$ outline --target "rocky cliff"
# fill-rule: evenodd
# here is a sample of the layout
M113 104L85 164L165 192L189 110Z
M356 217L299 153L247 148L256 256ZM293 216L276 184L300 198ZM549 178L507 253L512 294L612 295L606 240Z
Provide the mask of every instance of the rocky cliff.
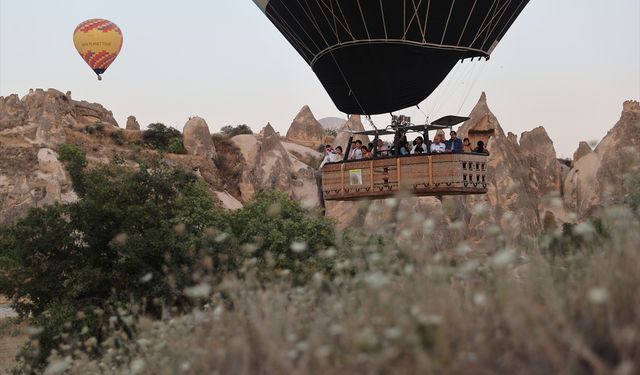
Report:
M317 121L309 107L306 104L295 117L287 132L286 137L287 141L314 149L318 149L324 142L324 130L321 124Z
M32 90L21 99L16 94L0 98L0 225L12 222L25 215L29 208L59 202L67 202L77 199L70 181L58 159L55 149L61 144L66 142L68 131L84 131L88 125L100 124L99 127L117 127L117 123L110 112L100 105L71 99L71 94L52 89L46 90Z
M246 202L260 189L275 189L287 192L292 197L302 201L308 206L316 206L320 205L319 192L314 169L297 158L286 149L280 137L271 126L267 125L262 131L260 135L239 135L232 138L232 142L241 150L245 164L240 185L241 199Z
M632 189L639 189L636 183L640 181L640 104L636 101L625 101L620 119L615 125L590 153L582 143L576 154L581 156L574 161L574 165L564 181L564 205L582 217L588 216L600 208L624 200Z

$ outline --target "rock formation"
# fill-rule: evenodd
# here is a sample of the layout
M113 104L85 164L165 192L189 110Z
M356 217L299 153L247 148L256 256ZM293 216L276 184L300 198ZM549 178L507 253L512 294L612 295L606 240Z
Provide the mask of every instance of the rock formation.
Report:
M566 207L572 210L581 217L589 216L602 207L622 201L630 193L630 189L635 189L639 187L633 185L633 180L640 181L640 104L636 101L628 101L623 104L623 110L620 119L601 141L592 152L584 154L574 162L574 166L567 176L564 183L564 202Z
M247 201L260 189L277 189L288 193L291 197L303 201L305 205L315 206L319 205L319 192L314 169L300 161L286 150L281 141L280 137L271 126L267 125L261 133L261 137L254 135L239 135L232 138L232 142L241 150L246 166L243 172L240 187L242 200Z
M443 197L443 203L452 207L452 219L462 221L467 227L468 233L476 237L482 237L492 225L496 225L512 236L514 240L524 236L535 236L541 232L541 224L538 208L538 200L535 187L531 185L529 175L529 165L520 153L519 146L510 140L505 134L497 119L488 107L485 92L481 97L469 116L469 120L462 125L458 132L461 138L469 137L474 144L479 140L484 140L490 153L488 164L488 191L487 195L452 197Z
M57 202L70 202L78 198L73 191L70 180L66 175L63 167L59 161L57 153L49 148L23 147L3 147L0 156L0 225L11 223L25 216L30 208L51 204Z
M294 119L287 132L286 139L291 142L314 149L318 149L324 142L324 130L321 125L316 119L308 106L306 104L300 111Z
M132 115L127 118L126 129L127 130L131 130L138 131L140 130L140 126L135 116Z
M578 149L574 152L573 157L573 163L577 162L580 158L589 154L593 151L591 147L587 142L583 141L582 140L579 144Z
M201 156L210 159L214 157L216 153L215 149L208 126L205 120L199 117L193 117L188 120L184 127L183 134L183 144L189 155Z
M532 188L536 191L536 195L541 198L551 195L559 195L561 188L561 184L560 165L557 159L555 149L552 141L549 137L544 128L540 126L530 131L523 132L520 138L520 152L527 163L529 168L529 175Z
M350 136L350 131L364 131L365 129L362 123L360 115L351 115L348 121L340 128L339 127L337 135L333 143L334 147L340 145L345 153L347 149L347 143ZM360 140L365 146L371 141L367 135L356 135L353 140Z

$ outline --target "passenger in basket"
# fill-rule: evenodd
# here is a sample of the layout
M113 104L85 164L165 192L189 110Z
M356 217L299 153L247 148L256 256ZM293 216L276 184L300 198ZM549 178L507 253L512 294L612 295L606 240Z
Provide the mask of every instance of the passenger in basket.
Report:
M344 158L343 150L341 146L337 146L335 149L336 157L336 161L342 161Z
M473 152L473 148L469 138L464 138L463 143L463 150L466 154L467 152L469 153Z
M377 156L381 157L382 156L389 156L389 149L384 143L382 140L383 139L378 139L377 142L377 148L376 153L377 151Z
M411 150L411 147L409 146L409 142L405 140L406 141L403 141L400 147L400 155L404 156L405 155L409 155Z
M320 165L320 170L327 163L337 162L336 161L336 154L334 150L330 144L325 145L325 156Z
M372 157L372 153L367 146L362 146L362 158L365 159L371 159Z
M447 152L458 153L462 153L463 151L463 143L461 139L457 138L457 132L452 130L450 133L450 140L446 143Z
M443 136L438 134L434 137L433 143L431 145L431 150L430 148L431 153L442 153L446 152L446 146L443 140Z
M423 138L419 136L415 139L415 144L413 148L410 153L413 154L417 154L428 153L428 149L427 147L423 142Z
M475 153L481 153L479 154L489 155L489 151L484 147L484 142L482 141L478 141L477 143L477 147L472 151Z
M354 147L350 154L349 159L350 160L359 160L363 158L362 143L360 140L357 140L353 142L353 147Z

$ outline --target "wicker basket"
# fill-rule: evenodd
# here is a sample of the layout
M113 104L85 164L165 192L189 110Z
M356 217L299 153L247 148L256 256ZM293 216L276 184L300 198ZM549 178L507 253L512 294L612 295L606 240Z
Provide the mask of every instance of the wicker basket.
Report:
M486 170L487 156L483 155L467 153L463 154L443 154L417 155L342 162L326 164L322 170L322 188L325 200L352 200L364 198L374 199L388 197L404 191L420 196L430 196L472 194L483 194L487 192L487 183Z

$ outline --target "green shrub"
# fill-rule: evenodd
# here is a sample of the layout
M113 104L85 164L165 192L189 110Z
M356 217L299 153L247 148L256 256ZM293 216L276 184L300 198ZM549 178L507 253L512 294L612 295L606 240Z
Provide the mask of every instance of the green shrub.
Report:
M262 272L265 279L271 278L272 271L285 270L291 271L294 282L299 283L306 281L316 272L329 271L329 265L320 256L320 252L335 244L335 222L316 210L305 210L300 204L289 197L284 193L276 191L259 191L252 201L248 202L243 209L235 211L231 216L230 221L231 230L238 243L249 247L254 249L248 256L256 259L262 268Z
M59 159L64 163L66 168L70 174L72 181L72 185L74 190L79 196L83 196L85 191L82 179L83 171L87 164L86 153L81 147L71 144L62 144L59 148Z
M55 205L44 208L33 209L25 219L0 231L0 268L4 271L0 276L0 293L11 299L13 306L22 317L32 316L42 330L37 336L38 345L24 355L33 365L43 365L51 350L63 342L61 332L66 329L69 335L79 335L85 324L99 341L103 338L100 333L105 322L102 318L77 324L70 321L80 311L89 316L93 310L112 311L121 304L144 304L146 313L157 318L161 315L161 305L182 307L188 304L182 293L185 287L193 283L192 278L193 267L198 258L192 248L204 229L210 226L223 226L225 214L216 209L212 199L194 175L156 165L132 171L120 166L106 166L84 173L82 177L85 193L82 199L69 205Z
M178 130L171 127L168 127L161 123L153 123L149 125L147 130L143 131L143 140L146 145L151 148L166 152L179 153L184 153L183 138L182 134Z
M221 132L228 137L231 137L242 134L253 134L252 130L248 125L244 124L239 124L241 125L234 126L228 125L221 128Z
M124 145L125 141L124 136L124 131L121 129L120 129L115 132L110 133L110 136L113 141L118 145Z

